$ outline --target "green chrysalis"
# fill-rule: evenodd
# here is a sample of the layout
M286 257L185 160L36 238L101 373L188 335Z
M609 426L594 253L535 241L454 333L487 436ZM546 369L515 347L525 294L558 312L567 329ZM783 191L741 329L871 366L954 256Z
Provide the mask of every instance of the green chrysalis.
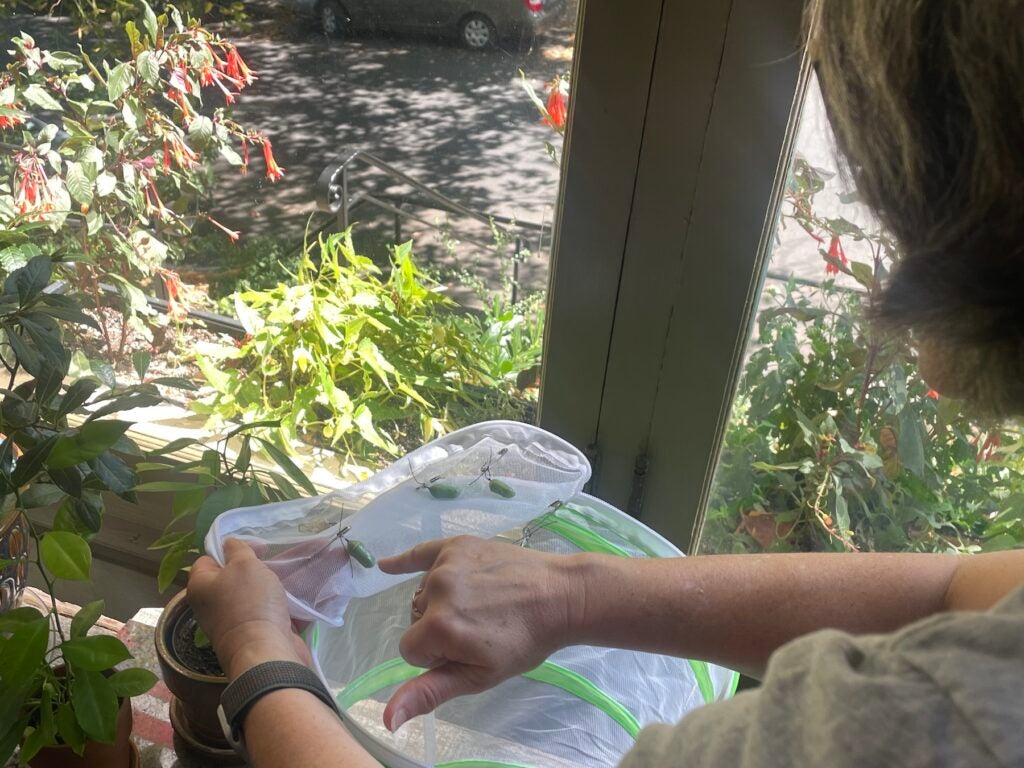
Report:
M514 489L508 484L500 479L492 478L489 482L489 490L493 493L504 498L513 498L516 494Z
M357 540L346 539L346 548L352 559L359 563L363 568L373 568L376 564L376 560L372 553L367 549L363 543Z
M460 494L460 489L453 485L442 483L438 483L427 487L427 488L432 497L436 499L456 499Z

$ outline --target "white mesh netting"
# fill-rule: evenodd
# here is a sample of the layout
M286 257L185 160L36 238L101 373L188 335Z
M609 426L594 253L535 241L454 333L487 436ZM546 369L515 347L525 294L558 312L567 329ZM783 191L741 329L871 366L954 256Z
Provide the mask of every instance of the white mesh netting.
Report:
M364 482L328 496L227 512L216 520L206 540L207 550L220 561L225 538L246 539L283 581L296 619L313 620L305 635L321 675L338 698L339 709L350 730L376 758L391 768L470 765L488 768L615 766L645 724L675 721L700 704L731 695L735 677L731 671L699 662L621 650L586 647L564 648L535 671L481 694L448 702L433 715L413 720L391 735L382 724L383 707L398 685L420 672L400 658L398 643L409 623L409 607L419 575L389 576L350 558L348 546L356 540L377 558L399 553L425 540L464 534L502 538L523 546L563 553L589 551L629 557L679 556L678 550L646 527L603 502L579 493L591 472L584 456L563 441L532 426L494 421L458 431L413 452ZM423 486L436 478L435 484L458 488L457 498ZM340 524L350 527L343 540L337 537Z

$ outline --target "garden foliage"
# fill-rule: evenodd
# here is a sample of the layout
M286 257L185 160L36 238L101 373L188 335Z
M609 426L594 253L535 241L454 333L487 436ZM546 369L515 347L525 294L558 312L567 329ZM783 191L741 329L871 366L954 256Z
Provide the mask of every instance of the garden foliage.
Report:
M518 376L539 363L542 325L499 305L492 307L484 317L461 312L415 264L409 243L394 247L390 268L385 275L371 260L354 252L349 232L321 237L316 249L319 261L315 264L308 249L294 280L267 290L242 292L235 297L236 313L249 335L236 346L224 345L200 350L198 363L213 393L194 407L211 417L212 426L234 420L278 419L284 446L297 439L338 449L360 463L376 463L458 426L488 417L521 416L530 408L517 387Z
M872 550L897 551L987 551L1017 547L1024 541L1024 441L1014 427L972 421L962 404L933 391L918 375L915 349L909 336L888 334L872 327L867 317L891 265L900 257L895 244L883 234L871 234L845 220L815 214L813 199L824 187L824 176L806 163L799 163L788 190L786 216L817 241L829 278L818 289L793 284L769 289L759 314L754 347L747 360L726 437L702 539L705 551ZM848 258L842 241L867 254L864 261ZM843 274L857 289L840 286L829 276Z

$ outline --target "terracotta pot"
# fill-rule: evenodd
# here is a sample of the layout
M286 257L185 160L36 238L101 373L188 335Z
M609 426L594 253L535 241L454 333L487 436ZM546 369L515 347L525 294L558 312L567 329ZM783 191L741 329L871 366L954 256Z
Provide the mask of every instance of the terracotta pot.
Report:
M114 743L108 744L89 741L82 756L78 756L68 746L50 747L42 750L28 763L33 768L137 768L139 761L139 752L130 738L133 724L130 699L123 699L118 715L117 722L117 731Z
M224 737L217 714L220 697L227 684L227 678L222 675L206 674L196 671L183 663L175 649L174 637L180 623L191 619L191 609L186 600L184 589L169 601L159 619L155 633L155 643L164 683L176 698L170 706L171 723L180 740L191 749L222 762L240 762Z
M0 517L0 560L11 560L15 562L0 569L0 614L15 606L26 584L28 557L28 540L26 521L20 511L15 509Z

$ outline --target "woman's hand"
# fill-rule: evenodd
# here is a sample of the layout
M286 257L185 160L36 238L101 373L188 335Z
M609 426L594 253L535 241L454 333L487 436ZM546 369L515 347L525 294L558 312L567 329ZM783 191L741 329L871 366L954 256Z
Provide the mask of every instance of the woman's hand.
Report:
M415 620L400 642L401 655L411 664L430 670L398 688L385 709L384 722L393 731L413 717L433 711L440 704L455 697L485 690L511 677L533 669L569 641L583 608L583 584L574 577L574 557L534 551L513 545L466 536L423 543L402 554L379 561L381 571L394 574L427 571L412 605Z
M234 679L247 669L265 661L278 660L296 661L309 665L311 661L308 650L297 635L293 633L284 590L278 578L257 557L249 545L229 539L224 546L226 564L222 569L212 558L205 556L198 559L191 569L188 585L188 600L200 625L209 637L223 669L230 679Z

